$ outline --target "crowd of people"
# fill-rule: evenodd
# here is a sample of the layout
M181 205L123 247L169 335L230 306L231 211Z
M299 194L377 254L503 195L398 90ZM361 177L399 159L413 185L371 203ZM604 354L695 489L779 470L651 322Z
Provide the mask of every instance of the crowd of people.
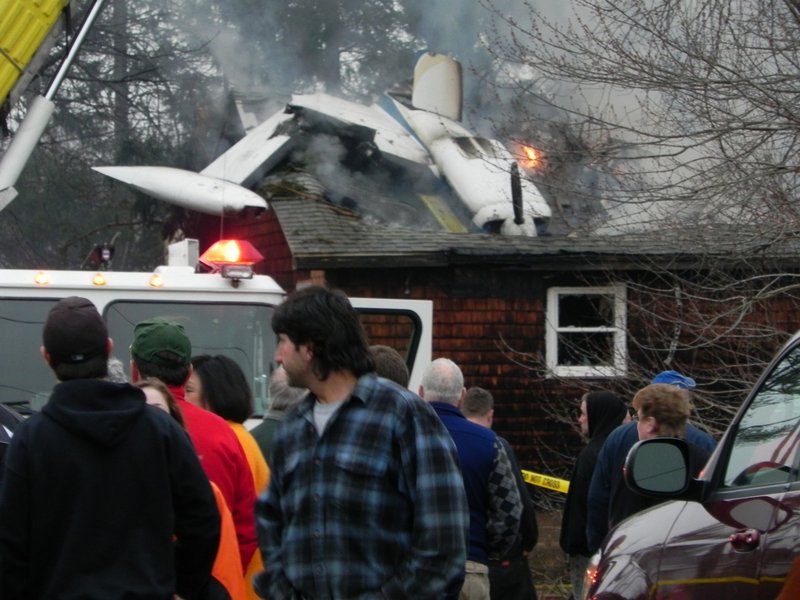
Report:
M686 439L690 454L690 465L694 475L698 475L716 444L714 438L688 423L692 405L689 391L695 387L694 380L670 369L660 373L634 395L631 405L636 414L632 419L625 402L616 394L606 391L587 393L581 398L579 424L589 442L576 459L562 517L560 545L568 557L568 567L573 598L582 598L585 572L590 558L600 547L609 530L624 519L661 501L640 495L629 490L623 479L623 467L629 451L638 441L658 437L672 437Z
M6 454L0 496L0 597L17 599L200 600L267 598L273 600L329 599L536 600L528 557L539 539L534 503L510 443L492 430L494 399L487 389L467 386L458 364L440 357L427 366L417 391L408 389L409 371L402 357L389 346L370 346L355 310L341 292L317 285L294 291L274 312L271 325L277 337L274 371L269 382L270 407L261 424L249 432L243 424L253 413L253 394L237 362L224 355L195 355L185 329L173 319L153 318L136 324L130 351L130 384L112 355L113 345L101 316L88 300L74 296L55 303L44 324L41 354L59 380L44 408L18 426ZM689 424L691 379L668 370L633 396L636 421L631 423L628 404L611 391L585 393L580 402L580 427L589 442L576 461L564 510L560 542L568 557L573 596L579 599L586 563L611 526L653 502L630 491L622 481L622 463L636 440L659 436L686 437L698 471L715 441Z

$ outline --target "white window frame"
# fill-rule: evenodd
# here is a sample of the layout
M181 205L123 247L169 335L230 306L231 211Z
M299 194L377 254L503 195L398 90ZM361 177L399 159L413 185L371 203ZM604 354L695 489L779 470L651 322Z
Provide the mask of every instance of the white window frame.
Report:
M548 289L547 296L546 323L546 364L548 377L621 377L627 374L627 342L626 338L627 308L627 297L625 285L614 284L607 286L566 287L553 287ZM557 364L559 334L577 332L610 332L614 333L613 342L614 354L612 366L602 365L561 365ZM559 298L564 295L614 295L614 326L586 327L559 327Z

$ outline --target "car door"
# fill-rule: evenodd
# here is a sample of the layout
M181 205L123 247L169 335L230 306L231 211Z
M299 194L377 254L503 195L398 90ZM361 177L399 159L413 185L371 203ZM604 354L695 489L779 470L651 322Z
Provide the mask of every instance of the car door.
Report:
M743 577L746 587L754 592L747 596L760 599L774 599L779 592L799 548L798 513L800 506L797 472L800 431L800 345L789 349L760 383L749 404L732 426L726 442L725 454L715 477L716 490L704 504L707 511L728 528L719 533L728 533L728 540L720 545L720 557L739 558L725 573L719 568L717 578Z
M709 512L699 503L687 502L681 514L674 521L664 546L656 580L650 598L661 600L729 600L756 600L758 596L758 571L762 548L757 543L743 552L739 544L734 545L730 539L739 529L721 521ZM728 500L720 499L714 503L715 507L727 506Z
M700 477L681 492L681 483L674 485L676 467L685 476L689 466L685 445L677 440L645 440L632 449L628 459L633 486L648 482L642 489L664 499L678 493L678 502L666 502L625 520L609 533L592 567L595 582L588 592L598 600L730 600L795 600L800 597L800 488L798 448L800 437L800 333L779 354L762 377L729 428ZM668 446L683 450L683 465L676 466L667 454ZM651 485L653 477L667 481L664 489ZM643 460L637 476L637 460Z

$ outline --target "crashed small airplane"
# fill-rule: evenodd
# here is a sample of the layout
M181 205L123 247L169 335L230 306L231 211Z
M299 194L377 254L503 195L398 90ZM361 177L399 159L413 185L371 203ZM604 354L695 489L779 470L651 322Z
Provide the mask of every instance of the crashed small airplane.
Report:
M424 53L416 63L411 95L388 91L376 104L365 106L322 93L293 96L286 108L258 125L199 173L168 167L140 166L95 166L96 171L126 183L154 197L196 211L217 215L251 209L264 210L269 199L289 177L295 185L314 179L328 201L358 209L375 219L454 231L478 231L534 237L546 229L552 211L532 181L521 175L515 156L499 141L477 136L461 124L462 97L461 64L442 54Z

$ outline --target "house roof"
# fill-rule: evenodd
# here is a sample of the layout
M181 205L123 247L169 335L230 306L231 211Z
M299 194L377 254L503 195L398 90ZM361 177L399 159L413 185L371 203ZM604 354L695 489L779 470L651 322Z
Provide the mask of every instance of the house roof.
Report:
M297 269L414 267L438 267L462 264L501 264L535 270L557 270L568 266L584 270L641 269L649 264L661 268L694 268L728 266L759 260L795 267L800 250L800 231L769 232L749 227L709 226L610 236L552 236L530 237L480 233L433 232L373 222L354 212L323 200L303 198L272 198L270 202L289 245Z

